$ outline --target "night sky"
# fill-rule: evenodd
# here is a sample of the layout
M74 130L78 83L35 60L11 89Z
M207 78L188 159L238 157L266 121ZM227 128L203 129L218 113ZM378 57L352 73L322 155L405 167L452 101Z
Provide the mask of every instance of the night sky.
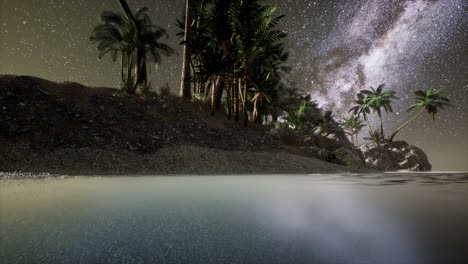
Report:
M440 113L435 122L425 115L401 132L398 137L422 148L428 154L434 170L468 170L468 27L468 0L429 0L425 1L381 0L342 0L330 1L286 0L269 2L278 4L278 12L287 14L280 27L289 34L288 43L291 53L289 64L294 68L289 79L297 82L301 88L311 93L323 108L334 110L337 117L349 108L351 99L360 89L385 83L387 88L396 91L401 100L394 103L395 113L384 116L387 135L414 113L406 113L405 109L411 104L412 91L428 87L443 88L456 106ZM104 10L121 11L117 0L0 0L0 73L31 75L57 81L73 81L92 86L118 86L120 66L108 57L98 60L96 47L89 40L93 27L99 23L99 13ZM127 0L132 9L148 6L154 23L166 28L171 37L166 41L175 48L179 55L163 59L163 63L151 79L154 89L168 82L174 92L178 91L182 57L174 23L176 19L182 17L185 0Z

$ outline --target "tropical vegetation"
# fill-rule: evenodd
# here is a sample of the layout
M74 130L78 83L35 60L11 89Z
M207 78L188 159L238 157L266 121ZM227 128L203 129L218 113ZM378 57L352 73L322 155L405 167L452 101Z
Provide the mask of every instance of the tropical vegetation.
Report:
M441 110L445 109L445 107L452 106L449 99L443 96L443 90L440 89L438 90L431 88L429 88L424 91L422 90L418 90L414 92L415 98L414 97L415 103L408 108L407 111L411 111L416 109L420 111L414 116L397 128L394 133L390 136L389 141L392 141L399 132L422 114L422 113L426 112L431 115L432 120L435 120L435 115Z
M105 11L101 13L101 17L102 24L95 27L91 36L90 40L98 45L99 59L109 53L115 62L120 54L121 61L121 81L124 85L125 90L130 94L134 94L138 87L146 87L148 84L148 71L151 70L151 64L158 65L162 60L161 55L168 56L172 55L174 52L172 48L159 40L163 37L167 37L166 31L162 28L153 24L150 17L147 13L149 9L145 7L141 8L134 14L128 5L125 0L118 0L124 12L124 13L109 11Z
M186 0L185 15L175 22L179 30L177 34L183 47L183 59L181 77L180 96L188 100L200 101L208 106L212 115L225 112L227 119L242 120L243 125L255 124L259 125L275 123L303 132L307 132L316 127L335 129L338 124L334 121L332 113L321 110L311 96L299 88L297 84L288 80L288 75L291 70L287 63L289 55L286 43L287 34L278 27L285 15L277 14L276 6L257 0ZM148 87L148 72L153 64L160 64L162 57L174 54L173 49L160 40L168 34L164 29L153 24L148 14L148 8L143 7L133 13L125 0L118 0L123 12L104 11L101 15L101 24L94 28L91 39L97 46L100 58L109 53L114 61L121 57L121 80L127 92L132 95L138 87ZM392 103L397 99L395 91L385 89L385 85L381 84L376 88L362 89L357 95L349 111L351 115L346 116L340 124L355 145L359 145L359 134L366 125L370 136L363 138L378 143L392 141L399 132L426 111L435 119L436 114L450 104L450 100L442 95L442 90L429 89L416 91L415 103L407 110L419 109L418 113L399 127L386 139L383 114L393 113ZM371 122L377 120L380 128L374 129Z
M352 143L355 145L359 145L359 140L358 136L363 127L365 126L363 121L359 116L355 115L349 115L344 118L342 125L344 128L346 132L351 138Z
M390 137L385 138L382 115L382 107L387 112L393 112L392 103L392 99L399 99L395 96L395 92L390 90L384 90L384 85L382 84L376 89L371 87L370 90L361 90L357 95L357 99L353 101L354 105L348 110L354 114L344 119L344 126L348 131L352 131L352 126L357 125L356 121L362 116L369 128L369 136L363 139L374 141L375 143L392 142L397 134L404 128L425 112L429 113L434 121L438 112L448 106L452 106L449 99L443 96L443 90L438 90L431 88L424 90L418 90L414 92L415 96L415 103L408 108L407 111L418 109L418 113L400 126L392 133ZM379 118L380 124L380 131L373 130L369 121L369 114L374 113ZM355 133L349 132L350 136Z
M207 98L211 106L211 111L213 115L221 109L223 98L228 119L234 118L237 122L241 116L246 127L250 119L254 123L262 123L270 113L274 98L283 87L283 77L291 70L286 64L289 55L285 50L284 40L287 34L276 28L284 15L276 15L276 5L264 5L256 0L226 0L198 1L187 1L187 15L176 23L181 30L178 35L183 39L182 43L190 52L191 58L184 58L183 70L191 69L191 83L194 97L201 98ZM182 85L181 94L187 98L189 91L186 87L189 74L185 73L181 80ZM188 23L186 18L193 20Z

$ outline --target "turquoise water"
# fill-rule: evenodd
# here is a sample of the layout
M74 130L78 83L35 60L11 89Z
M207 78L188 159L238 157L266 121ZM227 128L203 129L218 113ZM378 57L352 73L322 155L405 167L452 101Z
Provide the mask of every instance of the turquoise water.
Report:
M197 264L220 263L283 263L287 264L334 263L340 264L387 263L391 264L465 263L468 258L468 174L390 174L275 176L103 177L52 178L33 180L0 180L0 263L184 263Z

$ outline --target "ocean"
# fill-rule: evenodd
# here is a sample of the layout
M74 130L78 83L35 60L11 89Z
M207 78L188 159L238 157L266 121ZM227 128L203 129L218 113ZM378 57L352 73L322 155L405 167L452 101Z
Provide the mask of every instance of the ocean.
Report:
M468 263L468 173L428 173L324 174L303 175L175 176L91 177L55 177L36 179L0 179L0 263L175 263L204 264L213 263L320 264L324 263L349 264L391 264Z

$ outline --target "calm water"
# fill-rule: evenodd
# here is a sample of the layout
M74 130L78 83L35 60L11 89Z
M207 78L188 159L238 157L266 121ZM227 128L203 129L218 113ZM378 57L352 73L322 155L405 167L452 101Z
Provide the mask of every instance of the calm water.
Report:
M81 177L58 179L26 180L0 180L0 263L185 263L194 264L227 263L307 264L316 263L358 264L371 263L408 264L445 263L468 263L468 174L378 174L370 175L249 176L211 177L137 177L93 178Z

